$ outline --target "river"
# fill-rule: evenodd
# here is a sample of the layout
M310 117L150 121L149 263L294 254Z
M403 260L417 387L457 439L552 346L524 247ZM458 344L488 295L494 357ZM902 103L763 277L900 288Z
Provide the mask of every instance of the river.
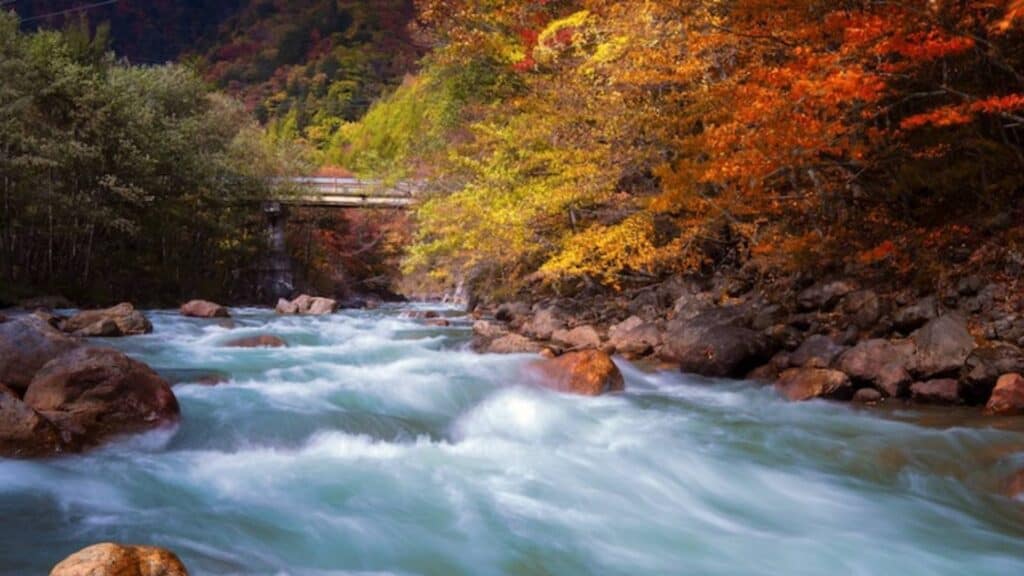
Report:
M400 311L348 312L325 318L279 318L264 310L233 310L237 327L231 331L212 321L184 319L171 312L151 312L155 334L112 342L135 357L187 380L212 369L229 377L229 383L214 387L186 383L175 387L184 414L179 428L130 439L85 455L44 462L0 461L0 575L42 574L69 553L99 541L155 544L176 551L195 574L326 575L361 574L483 575L942 575L1024 575L1024 503L1000 494L1000 483L1024 462L1024 427L1019 420L985 421L968 411L861 410L831 403L788 404L769 391L743 382L709 382L673 373L650 373L622 361L628 392L596 399L565 396L519 384L526 357L479 356L467 351L468 321L437 329L398 316ZM287 349L232 349L219 346L230 338L275 333L289 342Z

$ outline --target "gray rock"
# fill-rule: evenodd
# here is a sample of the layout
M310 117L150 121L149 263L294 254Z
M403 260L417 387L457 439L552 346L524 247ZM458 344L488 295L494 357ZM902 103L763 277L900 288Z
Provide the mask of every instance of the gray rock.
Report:
M914 342L915 352L909 371L920 379L932 379L938 376L958 373L970 354L977 346L973 336L968 332L966 320L958 314L948 314L931 321L914 333L910 339Z
M79 341L59 331L43 320L32 316L25 316L0 324L0 381L16 391L22 392L26 390L37 371L53 359L81 345Z
M533 317L523 325L522 330L523 334L537 340L550 340L556 331L563 330L567 328L566 320L553 308L546 308L536 312Z
M987 402L999 378L1004 374L1024 372L1024 351L1017 347L1006 343L992 343L975 349L967 358L960 375L962 394L968 403L979 405Z
M790 357L791 364L796 367L811 368L829 368L837 357L845 351L846 347L835 344L831 338L823 335L815 335L808 338Z
M602 341L601 336L593 326L587 325L583 325L570 330L560 330L553 333L552 340L574 350L581 350L596 349L601 347Z
M904 333L912 331L922 326L928 322L938 317L939 312L937 300L933 295L910 305L904 307L897 310L893 317L894 327Z
M844 297L858 289L852 281L836 281L813 286L801 292L797 297L797 303L800 309L805 311L818 310L831 310Z

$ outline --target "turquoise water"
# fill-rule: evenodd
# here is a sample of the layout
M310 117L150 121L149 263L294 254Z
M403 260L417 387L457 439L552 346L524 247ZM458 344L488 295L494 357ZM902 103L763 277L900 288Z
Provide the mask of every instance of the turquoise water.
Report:
M524 357L478 356L464 350L469 323L440 330L398 317L398 310L347 313L324 319L279 318L260 310L239 310L235 330L162 312L151 313L155 334L113 343L158 369L189 369L176 375L186 380L214 370L231 378L218 388L184 383L175 388L184 412L180 428L131 439L86 455L45 462L0 461L0 575L42 574L69 553L100 540L152 544L175 550L195 574L654 575L1024 575L1024 504L1000 493L1009 472L1024 467L1024 424L1019 420L984 420L971 413L891 411L883 414L830 404L787 405L768 391L741 383L712 383L670 373L650 374L622 362L629 392L596 400L563 396L523 384ZM221 347L231 337L275 333L291 343L288 349L244 350Z

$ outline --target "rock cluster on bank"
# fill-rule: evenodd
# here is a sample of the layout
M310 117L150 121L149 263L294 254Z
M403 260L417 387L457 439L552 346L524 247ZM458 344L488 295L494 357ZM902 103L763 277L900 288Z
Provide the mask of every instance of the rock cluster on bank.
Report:
M908 291L877 292L847 278L807 283L795 278L765 286L740 272L705 280L677 278L653 288L619 296L597 294L574 298L553 298L535 303L513 302L479 312L494 316L475 322L473 348L498 353L545 353L553 355L582 350L601 350L631 359L648 359L677 366L684 372L718 378L748 378L773 384L783 396L796 400L822 398L871 404L893 400L933 404L987 406L990 414L1014 414L1024 410L1017 374L1024 373L1024 310L1006 287L974 277L961 280L937 294L916 296Z
M292 300L280 299L275 308L277 313L283 315L310 315L315 316L332 314L338 310L339 306L337 301L329 298L315 297L307 295L302 295Z

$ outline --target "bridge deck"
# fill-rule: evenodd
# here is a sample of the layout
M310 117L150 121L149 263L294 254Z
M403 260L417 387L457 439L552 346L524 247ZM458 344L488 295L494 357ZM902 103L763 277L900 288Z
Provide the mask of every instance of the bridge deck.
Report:
M282 196L279 201L284 204L296 206L349 208L383 208L404 209L410 207L415 202L416 186L403 182L389 187L381 182L350 178L303 177L283 179L295 192Z

